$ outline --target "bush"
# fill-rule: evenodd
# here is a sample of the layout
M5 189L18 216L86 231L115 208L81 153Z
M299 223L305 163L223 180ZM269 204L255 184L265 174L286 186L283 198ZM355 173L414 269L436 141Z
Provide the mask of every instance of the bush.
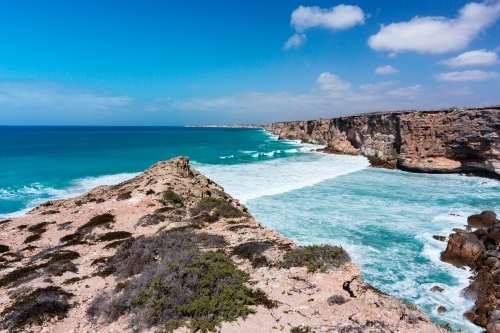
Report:
M47 266L46 271L48 274L56 276L61 276L66 272L70 272L77 273L78 271L77 267L72 261L65 259L64 260L60 260L58 261L52 262Z
M124 242L126 241L124 240L118 240L116 241L108 244L103 248L106 249L111 249L115 248L119 246Z
M58 225L57 229L60 230L66 230L70 228L71 228L72 223L74 222L70 221L67 221L69 222L65 222Z
M24 240L23 244L24 243L25 244L33 242L41 239L41 235L39 234L33 234L29 236Z
M209 239L209 235L198 236L189 230L183 229L148 237L143 236L125 241L113 256L106 263L106 269L114 272L119 279L127 279L127 283L123 283L119 289L106 294L101 294L96 297L86 312L93 321L101 318L107 323L117 320L121 315L132 314L130 325L141 331L151 327L161 325L170 332L188 322L191 330L204 332L216 330L223 320L230 321L254 312L248 305L262 304L269 306L275 305L263 292L254 292L244 284L248 281L248 275L237 269L233 263L220 252L201 252L196 245Z
M50 262L55 262L61 260L72 260L76 259L80 257L79 253L78 253L74 251L59 251L55 252L49 253L43 256L44 259L49 259Z
M149 214L141 217L138 221L136 225L143 226L143 227L147 226L156 225L160 223L160 222L164 222L167 218L166 216L158 213L154 213L156 214Z
M0 322L2 328L11 331L19 329L28 324L42 325L44 321L48 320L56 316L60 319L64 318L71 307L68 300L74 295L65 291L59 287L54 286L50 286L45 288L39 288L28 294L18 296L13 304L5 309L0 315L2 318Z
M126 192L119 194L117 197L117 201L126 200L131 198L132 196L131 197L131 192Z
M314 272L318 270L325 272L329 269L339 267L344 263L350 261L350 258L346 251L341 247L326 245L310 245L308 246L301 246L296 249L292 250L285 254L281 267L285 268L306 266L308 268L308 272Z
M238 245L234 248L231 255L236 255L239 257L249 260L254 268L265 266L269 266L269 262L263 254L267 250L273 247L273 244L269 242L249 242Z
M195 216L203 213L208 214L214 210L213 216L221 216L227 218L231 218L240 217L244 214L240 210L233 206L229 203L223 200L211 197L205 197L200 199L200 200L195 207L191 209L191 214Z
M38 234L42 233L46 231L45 228L49 223L50 222L43 222L36 224L27 228L28 231L34 233L38 233Z
M196 235L197 237L197 244L207 248L222 248L228 245L230 244L225 240L223 236L215 234L211 234L204 232L203 232Z
M335 305L340 305L345 303L349 301L349 300L345 298L341 295L331 295L327 300L328 305L333 306L331 305L337 304Z
M114 222L114 215L107 213L99 215L93 217L85 224L79 227L78 230L87 229L91 229L95 227Z
M109 232L105 234L100 236L97 240L100 241L110 241L114 240L125 239L131 237L132 234L130 232L122 231L112 231L114 232Z
M0 244L0 253L4 253L10 251L10 250L9 246L3 245Z
M165 205L170 204L172 205L183 206L183 198L172 190L168 189L162 193L162 198L159 200Z

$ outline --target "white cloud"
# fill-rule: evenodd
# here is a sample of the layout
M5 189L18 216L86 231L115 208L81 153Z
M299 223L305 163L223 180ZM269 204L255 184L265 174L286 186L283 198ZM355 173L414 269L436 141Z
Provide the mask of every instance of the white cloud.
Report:
M300 46L306 41L306 37L304 33L307 29L317 27L332 30L342 30L347 29L359 24L364 24L365 19L365 15L361 8L357 6L345 5L342 4L328 9L326 9L315 6L309 7L300 6L292 12L290 25L296 30L296 34L289 38L282 49L287 49Z
M327 91L337 92L346 91L350 89L351 87L350 83L347 82L342 80L337 76L328 72L323 72L325 73L320 74L317 80L317 82L322 90Z
M283 47L284 51L285 50L292 48L297 48L304 44L306 40L306 38L305 34L297 33L296 33L287 40Z
M375 73L377 74L386 75L399 73L399 70L398 70L390 65L385 65L387 66L380 66L376 68Z
M415 97L422 94L424 92L424 88L420 85L415 85L410 87L400 88L395 90L389 91L385 94L393 96L411 97Z
M397 57L397 53L396 52L392 52L388 54L388 57L391 58L396 58Z
M498 63L498 55L494 52L488 51L481 49L482 50L469 51L461 54L456 57L444 60L443 59L440 63L447 65L451 67L479 66L484 66L493 65Z
M382 25L380 31L376 34L369 37L368 42L370 47L378 51L390 51L395 52L414 51L424 53L442 53L459 50L465 47L481 32L493 24L500 16L500 1L487 1L484 3L475 3L471 2L460 9L458 17L454 19L436 16L416 17L409 21L405 22L393 23L386 26Z
M385 90L395 85L399 84L399 82L397 81L384 81L382 82L378 82L374 84L362 84L358 87L362 90L364 90L370 92Z
M481 81L489 79L495 79L500 78L500 74L496 71L492 71L488 72L479 70L469 70L460 72L459 71L444 73L434 74L433 76L436 80L441 81Z

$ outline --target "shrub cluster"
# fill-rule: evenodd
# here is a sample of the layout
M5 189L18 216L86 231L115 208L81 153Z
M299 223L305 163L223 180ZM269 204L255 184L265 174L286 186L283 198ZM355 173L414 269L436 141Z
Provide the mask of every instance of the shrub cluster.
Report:
M113 215L109 213L103 213L105 214L98 215L93 217L85 224L79 227L78 230L88 229L92 229L95 227L114 222L114 215Z
M122 231L113 231L111 232L106 233L103 235L99 236L97 240L100 241L111 241L115 240L124 239L131 237L132 234L130 232Z
M160 223L165 221L167 218L165 215L158 213L155 212L154 214L148 214L141 217L138 221L136 225L145 227L146 226L156 225Z
M161 200L159 201L165 205L170 204L176 206L183 206L183 198L172 190L170 188L162 193Z
M244 214L240 210L233 206L228 202L223 200L211 197L203 197L199 201L194 208L191 209L191 214L194 216L202 214L206 214L207 215L212 212L211 218L215 220L206 222L215 222L219 217L232 218L240 217Z
M64 318L71 307L69 300L74 295L65 291L59 287L54 286L50 286L45 288L39 288L27 294L22 294L16 297L15 302L10 306L4 309L0 315L0 328L11 331L19 329L28 324L32 324L41 325L43 322L56 316L60 319Z
M187 324L192 331L213 331L224 321L232 321L253 312L249 305L262 304L269 306L275 305L263 292L254 292L244 284L248 281L248 275L237 269L233 263L220 252L201 252L198 246L210 239L209 235L198 236L188 229L172 231L154 236L126 240L117 251L115 255L107 260L101 272L105 270L114 271L117 277L127 281L108 294L101 294L96 297L86 312L92 320L96 321L100 318L106 322L111 322L126 314L132 314L130 324L140 330L160 325L168 332Z
M286 253L280 266L285 268L296 267L300 267L304 266L307 267L309 272L314 272L318 270L325 272L329 269L339 267L344 263L350 261L350 258L347 252L341 247L326 245L311 245L307 246L301 246Z
M0 253L4 253L9 251L10 250L9 246L3 245L0 244Z
M131 194L133 192L123 192L125 193L120 193L117 197L117 201L126 200L131 198L132 197Z
M270 242L247 242L237 246L233 249L232 254L240 257L249 260L254 268L265 266L269 266L270 264L266 258L262 253L275 246Z

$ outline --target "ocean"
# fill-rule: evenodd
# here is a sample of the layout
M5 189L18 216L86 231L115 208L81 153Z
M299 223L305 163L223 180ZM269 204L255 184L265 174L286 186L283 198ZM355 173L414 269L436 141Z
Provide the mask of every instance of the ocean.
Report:
M364 157L330 155L311 152L316 146L293 141L282 141L259 129L159 127L12 127L0 127L0 218L19 215L47 200L76 196L98 185L118 183L134 176L156 162L178 156L188 156L193 167L224 187L226 191L246 205L258 221L300 244L330 244L343 246L360 267L365 280L381 290L419 306L437 323L449 323L453 329L463 328L476 332L482 331L461 316L473 303L461 297L461 290L468 285L469 272L441 262L439 256L447 244L433 239L433 235L448 235L454 227L464 228L467 216L489 209L500 213L500 183L491 179L453 175L414 174L395 170L372 169ZM444 289L443 293L429 291L436 284ZM438 306L444 306L449 310L441 314L437 313Z

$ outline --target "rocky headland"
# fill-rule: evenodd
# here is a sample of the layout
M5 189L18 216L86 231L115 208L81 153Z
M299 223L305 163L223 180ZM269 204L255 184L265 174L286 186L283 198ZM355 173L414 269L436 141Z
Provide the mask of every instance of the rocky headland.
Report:
M438 173L463 173L490 177L500 179L500 106L479 108L455 108L433 111L403 111L370 113L327 119L304 121L277 122L265 126L266 130L276 135L281 139L293 139L327 146L324 151L329 153L367 156L374 167L395 168L415 172Z
M154 165L133 179L114 186L101 186L76 198L46 202L25 215L0 222L0 332L187 332L191 331L254 332L447 332L446 328L433 324L421 310L383 293L363 282L358 268L340 246L314 246L298 247L290 240L262 226L248 213L246 208L216 184L190 167L188 159L181 157Z
M441 259L458 267L469 266L473 273L469 287L464 290L465 296L475 299L475 304L465 315L470 321L486 329L487 333L500 333L500 222L494 212L485 211L480 214L469 216L467 221L468 225L468 230L454 229L454 233L449 235L447 247Z

